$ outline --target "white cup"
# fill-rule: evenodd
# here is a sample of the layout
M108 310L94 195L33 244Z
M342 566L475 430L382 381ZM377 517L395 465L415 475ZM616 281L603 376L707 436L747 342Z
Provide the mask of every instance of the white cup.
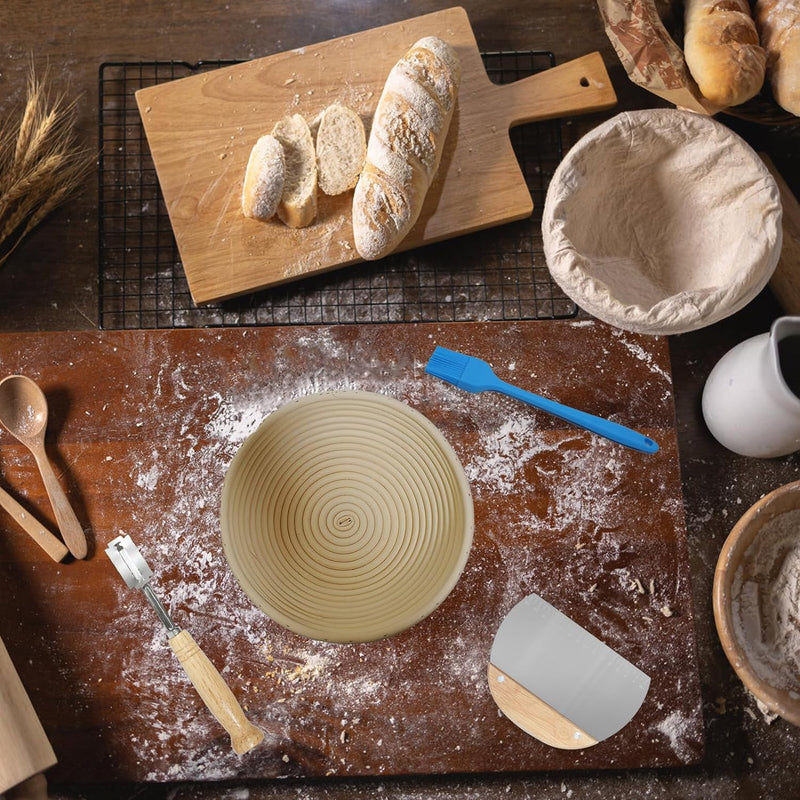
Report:
M703 390L702 407L704 419L713 436L725 447L741 455L762 458L778 457L800 450L800 316L775 319L769 332L751 338L736 346L723 356L710 373Z

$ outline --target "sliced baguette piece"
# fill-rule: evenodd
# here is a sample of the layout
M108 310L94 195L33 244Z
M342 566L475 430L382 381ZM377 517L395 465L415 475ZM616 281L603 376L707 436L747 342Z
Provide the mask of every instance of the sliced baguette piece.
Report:
M280 142L272 135L266 135L259 138L251 150L245 174L242 195L242 211L246 217L261 220L267 220L273 217L276 212L283 192L285 179L285 164L283 148Z
M325 194L333 196L342 194L356 185L366 158L366 138L363 123L360 116L351 108L337 103L327 107L319 114L312 127L316 135L316 151L319 187Z
M317 170L314 144L308 124L301 115L295 114L283 118L274 126L272 134L280 143L283 149L285 165L285 178L283 191L277 210L278 217L287 225L294 228L306 227L315 219L317 212Z

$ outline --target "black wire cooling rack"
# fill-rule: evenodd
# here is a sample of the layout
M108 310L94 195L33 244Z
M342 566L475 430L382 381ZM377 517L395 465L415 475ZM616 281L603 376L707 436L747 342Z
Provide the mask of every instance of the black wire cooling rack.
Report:
M512 142L535 204L531 218L385 258L380 261L353 265L308 279L210 305L196 306L191 297L135 101L135 92L141 88L229 65L232 61L185 62L157 61L153 62L109 62L101 65L99 79L99 134L102 147L99 174L99 328L116 329L312 324L547 319L572 317L578 307L553 282L544 259L541 234L541 213L549 180L563 153L559 121L535 123L512 128ZM494 83L508 83L554 66L553 53L529 51L482 53L487 72Z

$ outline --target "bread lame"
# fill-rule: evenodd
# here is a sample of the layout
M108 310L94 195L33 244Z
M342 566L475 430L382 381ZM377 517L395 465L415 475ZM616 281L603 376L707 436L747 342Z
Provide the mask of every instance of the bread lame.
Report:
M230 735L233 749L238 754L244 754L260 743L264 737L263 732L248 721L232 692L222 677L188 632L176 625L149 585L153 573L129 535L116 537L109 544L105 552L129 587L142 590L151 605L167 630L170 645L205 704Z

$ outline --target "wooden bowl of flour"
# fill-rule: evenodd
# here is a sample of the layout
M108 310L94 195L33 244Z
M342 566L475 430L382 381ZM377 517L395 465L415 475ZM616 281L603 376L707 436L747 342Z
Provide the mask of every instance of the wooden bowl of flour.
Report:
M735 133L710 117L674 109L654 109L619 113L583 137L563 159L550 182L543 213L542 231L547 264L556 283L582 308L602 320L626 330L661 335L682 333L709 325L743 308L767 283L777 264L782 240L780 195L776 182L754 150Z
M779 488L764 497L751 507L734 526L721 551L715 572L713 587L713 608L717 630L727 658L746 687L767 709L795 725L800 724L800 586L800 480Z

